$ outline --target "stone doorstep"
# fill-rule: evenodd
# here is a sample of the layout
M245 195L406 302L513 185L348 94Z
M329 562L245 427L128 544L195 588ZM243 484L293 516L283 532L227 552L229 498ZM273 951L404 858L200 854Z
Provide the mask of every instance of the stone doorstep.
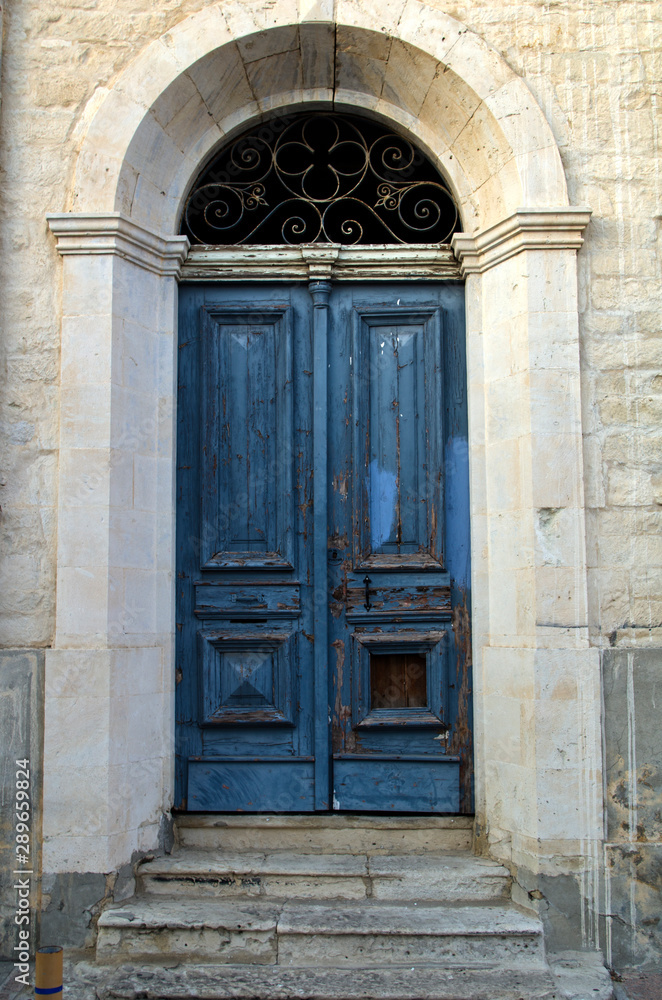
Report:
M337 831L343 829L364 829L372 831L387 830L416 830L473 829L474 819L473 815L385 815L377 813L352 813L342 812L314 813L226 813L198 813L189 812L175 814L175 822L178 829L201 828L227 829L248 828L310 829L331 828Z
M272 964L308 967L329 965L362 966L381 963L396 964L419 962L472 966L484 964L539 967L544 960L542 930L539 920L509 905L457 906L370 901L347 904L336 901L295 901L278 904L265 901L197 899L161 896L137 896L121 905L107 908L98 920L97 958L101 961L177 958L194 961L215 960L227 963Z
M415 854L471 850L473 835L473 816L410 817L339 814L300 815L256 814L252 815L182 814L175 821L176 842L181 846L218 849L230 851L273 852L283 850L300 853L397 854Z
M570 953L557 959L551 968L516 970L498 967L478 969L450 968L421 964L384 968L284 968L279 966L211 965L138 966L102 967L88 963L65 963L66 997L71 1000L135 1000L139 997L149 1000L309 1000L496 1000L613 1000L611 982L599 956L593 953Z
M402 899L456 903L460 902L495 901L508 898L510 890L510 874L506 868L493 861L468 854L379 855L260 853L240 853L184 848L174 854L144 863L137 870L138 891L160 894L182 894L204 896L264 896L289 898Z

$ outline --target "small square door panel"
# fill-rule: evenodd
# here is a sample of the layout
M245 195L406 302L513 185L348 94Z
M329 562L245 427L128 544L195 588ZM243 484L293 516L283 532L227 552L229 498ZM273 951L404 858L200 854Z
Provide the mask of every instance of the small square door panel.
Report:
M291 725L293 646L295 637L286 633L236 633L207 629L199 632L199 659L201 674L200 725L207 726L244 724L265 725Z
M431 631L405 632L394 629L387 631L354 631L353 636L353 677L354 697L353 726L357 728L432 728L445 731L448 700L446 661L448 632L443 629Z
M423 653L415 652L383 653L375 652L370 655L370 709L395 709L426 708L428 703L427 690L427 670L426 657Z

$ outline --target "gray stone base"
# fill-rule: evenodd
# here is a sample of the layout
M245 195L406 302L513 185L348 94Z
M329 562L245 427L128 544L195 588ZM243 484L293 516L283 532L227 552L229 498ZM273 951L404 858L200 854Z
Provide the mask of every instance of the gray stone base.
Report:
M96 926L98 918L106 904L113 901L115 885L128 881L133 883L131 866L128 866L116 875L93 873L44 874L42 881L42 907L40 940L45 944L59 945L66 949L80 949L93 948L96 940Z
M112 903L119 903L133 896L136 887L134 873L136 865L142 860L155 855L136 852L130 862L114 873L44 873L42 877L42 908L40 925L40 941L45 944L57 944L64 948L78 951L94 948L96 943L98 919L105 907ZM161 823L158 854L169 854L174 842L172 818L164 816Z
M3 804L0 813L0 959L14 961L13 949L17 941L18 926L14 923L19 896L14 886L18 877L14 875L16 854L15 803L17 760L29 759L30 763L30 846L31 869L35 874L30 877L30 940L34 943L37 933L38 872L40 865L42 768L43 738L44 649L5 649L0 651L0 800Z
M604 713L605 780L607 831L604 903L607 954L614 968L640 971L662 967L662 735L662 649L638 649L616 648L604 652L602 658Z

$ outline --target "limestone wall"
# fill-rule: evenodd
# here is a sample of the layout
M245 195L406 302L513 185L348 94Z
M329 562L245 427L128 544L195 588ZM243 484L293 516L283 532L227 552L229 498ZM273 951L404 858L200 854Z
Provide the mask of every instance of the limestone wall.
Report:
M662 378L658 373L661 278L657 250L662 213L657 128L662 57L659 44L662 9L654 0L571 0L561 3L468 0L462 4L433 0L434 5L467 24L500 52L531 89L551 124L566 167L571 203L589 205L594 212L579 259L587 504L589 508L590 626L598 645L659 644L662 616L661 448ZM2 216L0 277L3 299L0 423L1 456L0 643L5 646L49 646L54 628L55 472L57 459L58 323L59 262L45 224L45 213L65 209L85 108L99 101L138 49L205 4L204 0L131 0L80 0L76 2L21 0L5 11L2 87Z

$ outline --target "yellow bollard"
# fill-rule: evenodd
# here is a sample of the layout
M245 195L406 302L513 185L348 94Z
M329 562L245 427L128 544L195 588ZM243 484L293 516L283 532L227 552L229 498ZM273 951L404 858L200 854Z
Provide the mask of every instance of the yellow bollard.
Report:
M63 980L63 949L58 946L46 946L38 949L36 953L35 972L35 997L39 998L47 996L52 1000L62 1000Z

